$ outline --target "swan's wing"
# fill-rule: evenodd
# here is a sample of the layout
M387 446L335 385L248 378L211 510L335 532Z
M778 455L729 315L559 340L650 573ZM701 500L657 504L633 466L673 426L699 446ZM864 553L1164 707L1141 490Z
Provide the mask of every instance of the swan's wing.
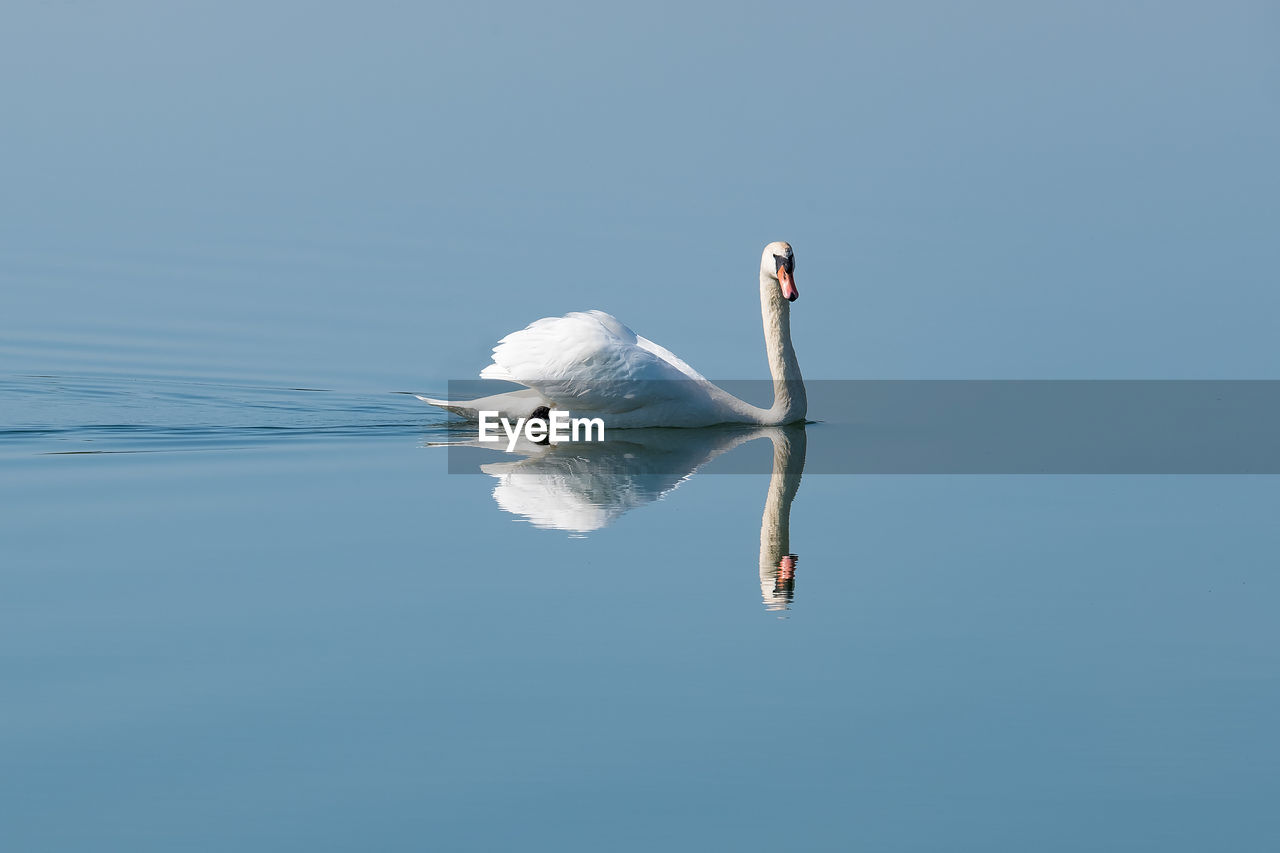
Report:
M690 383L707 381L664 348L638 336L614 317L602 311L574 312L563 317L542 319L503 338L493 350L493 364L480 373L482 378L510 380L533 388L562 407L602 413L620 413L665 400L679 400L689 393Z
M636 335L636 341L638 346L650 352L669 363L691 379L698 381L707 381L704 377L684 361L662 346L642 336Z

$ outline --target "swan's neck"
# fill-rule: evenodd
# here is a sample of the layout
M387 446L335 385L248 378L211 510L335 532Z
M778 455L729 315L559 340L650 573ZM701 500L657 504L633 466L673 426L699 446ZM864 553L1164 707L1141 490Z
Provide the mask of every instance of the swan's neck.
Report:
M769 423L785 424L803 420L807 410L807 400L803 381L791 338L790 327L790 304L782 296L778 281L762 269L760 273L761 305L767 355L774 386L774 402L769 412Z

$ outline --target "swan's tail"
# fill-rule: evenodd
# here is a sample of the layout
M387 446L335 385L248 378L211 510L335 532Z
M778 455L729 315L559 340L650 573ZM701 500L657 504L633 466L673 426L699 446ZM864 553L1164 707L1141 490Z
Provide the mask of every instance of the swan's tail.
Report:
M436 399L416 394L414 396L427 403L441 408L471 420L477 419L477 408L472 401L453 401Z
M495 411L501 416L513 418L528 418L541 406L549 405L538 392L531 389L522 389L517 391L466 401L443 400L415 394L418 399L461 416L470 421L478 420L480 411Z

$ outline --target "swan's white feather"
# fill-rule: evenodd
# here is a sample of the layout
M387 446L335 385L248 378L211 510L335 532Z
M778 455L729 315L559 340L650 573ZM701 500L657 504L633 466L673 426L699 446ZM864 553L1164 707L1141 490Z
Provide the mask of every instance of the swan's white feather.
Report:
M610 314L596 310L540 320L503 338L493 350L493 364L480 373L482 378L510 380L533 389L555 406L577 412L610 415L635 414L639 410L670 412L664 420L681 411L688 412L692 401L706 402L706 391L699 386L710 385L704 377L668 350L640 336Z
M420 400L442 408L471 420L477 420L479 411L495 411L508 418L527 418L539 407L549 405L548 401L534 389L525 388L467 401L455 401L436 399L420 395L414 395Z
M652 353L675 367L691 379L699 381L707 381L704 376L695 370L689 365L666 348L640 335L636 335L636 345Z

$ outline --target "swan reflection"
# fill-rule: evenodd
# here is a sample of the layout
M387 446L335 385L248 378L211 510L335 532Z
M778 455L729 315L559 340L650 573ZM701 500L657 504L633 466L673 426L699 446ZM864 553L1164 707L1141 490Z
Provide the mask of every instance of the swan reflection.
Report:
M760 528L759 567L762 598L768 610L786 610L794 595L797 556L790 551L789 533L790 509L802 479L807 444L804 425L777 427L726 427L695 429L637 429L614 432L607 442L538 445L521 439L514 449L524 458L480 465L480 470L498 479L492 495L500 508L541 528L586 533L605 527L629 511L664 497L713 459L751 441L767 437L772 443L772 469Z

